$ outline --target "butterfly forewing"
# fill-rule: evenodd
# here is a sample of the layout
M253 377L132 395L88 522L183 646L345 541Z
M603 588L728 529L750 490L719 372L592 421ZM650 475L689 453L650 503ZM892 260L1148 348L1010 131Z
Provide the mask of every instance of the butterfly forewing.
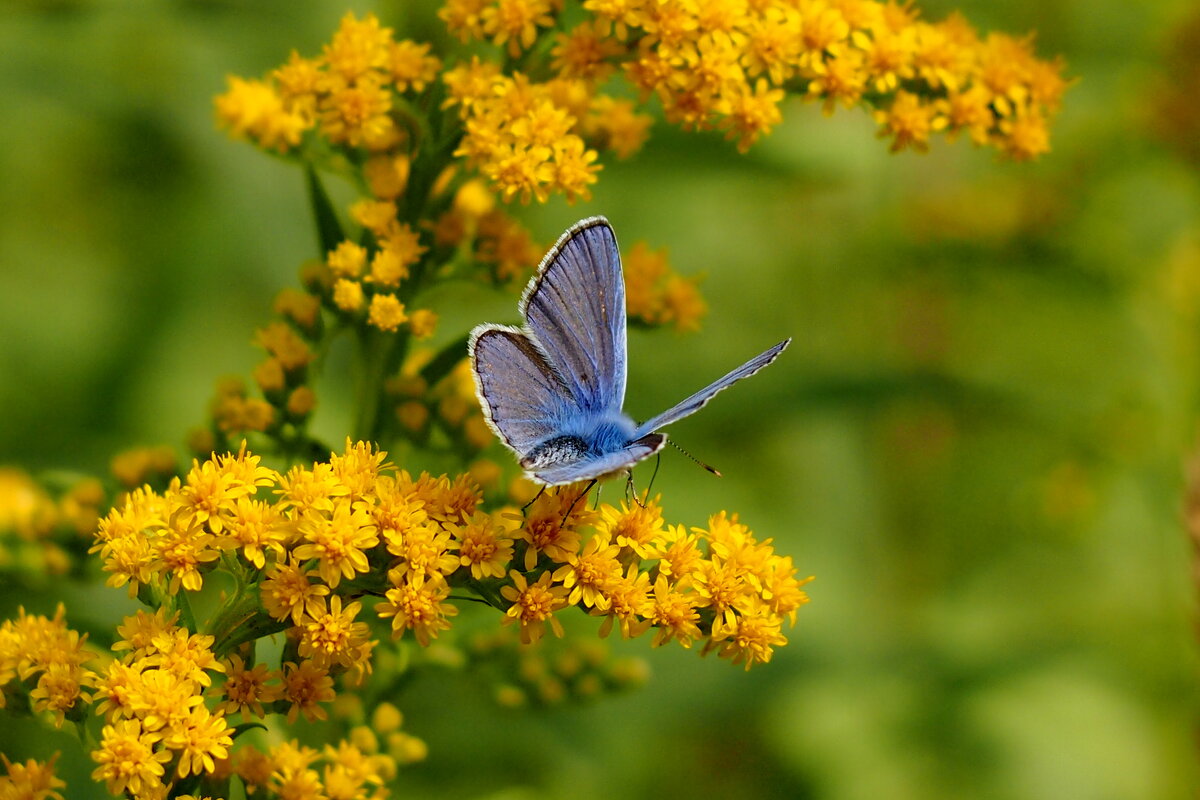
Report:
M761 353L716 381L667 410L638 426L635 437L642 437L698 411L716 395L739 380L751 376L767 366L787 347L791 340L790 338Z
M547 362L545 356L522 331L501 326L481 326L472 333L469 348L477 390L486 418L503 441L521 458L529 453L535 446L558 432L565 413L569 413L574 401L563 380Z
M618 249L612 228L603 217L594 217L579 222L565 233L547 255L526 291L521 308L527 322L527 328L543 351L552 367L563 379L581 411L586 413L619 410L623 403L626 380L626 316L624 286Z

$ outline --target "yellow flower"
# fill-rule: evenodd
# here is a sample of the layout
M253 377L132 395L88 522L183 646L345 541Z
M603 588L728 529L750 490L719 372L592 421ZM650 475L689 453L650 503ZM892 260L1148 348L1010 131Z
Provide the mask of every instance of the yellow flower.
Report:
M381 470L392 466L386 462L387 452L377 449L369 442L354 442L347 436L343 454L331 453L330 466L336 479L349 490L349 499L354 500L362 500L374 491Z
M368 14L360 21L352 13L348 13L342 19L338 30L324 50L323 60L331 70L346 81L354 81L369 75L371 70L384 68L388 61L392 39L392 29L381 27L377 18L372 14Z
M394 200L404 192L409 178L411 164L408 156L386 154L373 156L369 158L363 168L363 174L374 197L384 200Z
M599 603L592 613L607 616L600 630L600 636L605 637L609 634L614 622L618 624L624 638L633 638L642 634L650 627L651 622L649 618L654 607L649 595L650 590L648 573L638 571L637 564L630 564L623 575L619 575L604 588L604 601L603 608Z
M553 586L550 573L544 571L536 583L529 584L525 576L514 570L509 573L514 585L501 588L501 595L511 603L501 623L506 624L519 623L521 627L521 642L528 644L538 641L544 633L544 626L548 621L555 636L561 638L564 634L561 622L554 616L554 612L566 606L567 591L563 586Z
M770 662L774 647L783 646L787 641L780 631L781 623L778 617L768 612L737 616L736 623L721 637L720 656L731 659L734 664L744 663L747 670L756 664Z
M285 519L277 506L243 497L238 499L236 509L222 520L223 535L217 542L224 549L241 548L246 561L260 569L264 568L266 552L271 551L283 555L284 545L294 537L294 527L291 522Z
M378 543L377 529L365 504L343 501L336 504L331 517L309 511L300 522L300 532L305 542L293 551L295 558L303 561L314 558L319 560L317 572L330 587L336 588L343 577L350 579L371 569L365 552Z
M309 386L298 386L289 395L285 406L288 413L293 419L302 418L310 414L316 406L316 394Z
M166 525L153 540L153 547L156 557L152 567L167 581L168 592L176 594L181 588L194 593L203 587L203 572L211 569L208 565L220 558L216 546L216 539L205 527L197 517L185 509L180 509L173 514Z
M303 132L310 127L310 123L304 114L288 110L279 94L266 81L246 80L229 76L227 93L217 97L215 102L218 119L235 137L252 139L265 148L285 152L299 145Z
M94 674L90 681L93 691L92 703L97 714L104 715L111 721L135 717L133 702L140 690L142 665L133 666L119 661L112 661L103 675Z
M599 528L620 548L625 548L637 554L638 558L647 558L666 531L659 501L662 496L657 496L652 500L647 500L644 496L641 501L630 504L623 502L619 509L604 503L601 509L602 521Z
M437 638L439 631L451 628L447 618L457 615L459 609L445 602L450 591L445 579L440 573L410 572L385 593L386 602L380 602L374 608L381 619L390 619L394 638L398 638L407 630L412 630L421 646L428 646L431 639Z
M459 563L465 567L469 567L472 577L476 580L504 577L513 555L513 541L502 522L485 513L477 512L461 525L451 524L450 529L458 543Z
M597 608L603 611L608 609L610 604L607 592L610 587L622 579L622 566L618 559L621 547L611 542L608 535L597 533L587 543L579 554L570 556L566 564L553 572L553 579L569 591L567 602L571 605L582 605L587 608Z
M771 88L765 78L760 78L752 91L748 86L733 92L729 104L726 120L723 124L729 130L728 137L737 139L737 146L740 152L746 152L754 142L781 121L782 117L778 107L784 97L784 90L776 88Z
M191 683L206 687L212 684L207 671L223 672L225 667L216 660L211 648L214 640L212 636L199 634L190 635L186 629L179 628L156 635L152 642L152 651L143 661L148 666L155 666Z
M418 235L408 224L398 223L389 228L386 236L381 243L381 249L372 260L370 278L373 282L385 286L395 286L409 275L410 268L419 262L422 255L428 250L420 244Z
M216 759L227 759L232 742L232 737L223 716L213 714L203 705L198 705L174 725L164 740L164 745L178 754L179 760L177 771L179 776L185 778L190 774L213 773L216 767Z
M350 208L350 216L357 223L370 231L378 238L385 236L397 223L397 205L391 200L383 200L361 199L353 204Z
M572 556L579 552L580 542L577 526L582 518L573 514L564 520L568 505L564 505L564 500L569 503L579 499L579 489L573 486L563 487L557 492L546 492L536 499L526 512L524 523L514 534L514 538L526 542L524 569L528 572L536 567L539 555L544 554L554 562L567 563ZM513 519L520 520L521 516L517 515Z
M658 574L667 577L677 586L686 586L690 579L689 577L699 566L704 557L699 546L699 536L694 533L689 534L683 526L675 525L669 527L664 543L650 553L649 557L658 560Z
M415 339L422 340L432 338L436 330L438 319L437 313L430 309L415 309L409 315L409 328Z
M598 83L604 81L615 69L610 59L626 50L620 43L609 38L600 19L579 24L569 31L556 34L556 43L551 52L552 57L551 68L565 78L577 78Z
M318 665L327 667L334 664L349 668L359 662L369 639L369 630L366 623L354 621L362 606L362 602L352 602L343 607L341 596L334 595L330 597L328 611L310 615L303 625L298 650L302 657L311 659Z
M649 618L653 626L657 628L653 642L653 646L660 646L672 640L678 641L684 648L690 648L692 641L701 637L702 633L697 624L701 616L696 609L695 596L690 593L679 591L679 586L671 583L665 575L660 574L655 581Z
M271 73L285 104L291 110L295 111L307 119L311 117L315 108L316 96L322 87L323 74L317 61L303 58L294 50L290 53L288 62Z
M448 30L456 35L464 42L474 39L481 39L484 35L482 15L485 8L490 4L490 0L447 0L438 11L438 16L446 23Z
M265 714L264 703L269 704L279 697L278 687L268 683L273 677L267 665L260 663L252 667L244 663L240 655L232 654L224 662L226 677L221 689L224 699L217 704L214 711L223 716L230 716L240 711L244 722L252 716L262 718Z
M0 758L5 766L8 775L0 778L0 797L16 800L63 800L63 796L57 790L66 787L65 783L54 775L54 765L59 753L55 753L49 760L42 764L32 758L23 763L10 761L7 756L0 754Z
M291 703L286 720L293 724L301 714L310 722L327 719L329 713L318 704L331 702L336 696L333 686L333 681L326 670L310 660L304 660L298 664L289 661L283 665L282 699Z
M530 49L537 37L539 27L548 27L554 24L549 0L493 0L481 13L482 31L497 45L507 45L507 52L514 57L519 55L523 49Z
M918 95L902 90L895 93L895 100L887 111L880 110L875 113L876 121L883 127L878 134L882 138L890 136L894 139L890 148L893 153L911 147L921 153L928 149L930 134L945 127L948 121L941 111L941 103L924 103Z
M991 95L984 87L976 85L964 91L951 91L946 101L945 111L949 126L948 136L953 137L960 131L965 130L975 144L980 145L987 143L995 120L991 107Z
M569 136L556 143L553 148L553 161L549 179L554 189L565 194L570 205L580 198L587 200L591 197L589 186L597 181L596 173L601 169L601 165L593 163L599 157L595 150L586 149L582 139L576 136Z
M345 239L333 250L328 253L326 261L330 269L335 276L343 278L357 278L361 276L367 260L367 252L361 245Z
M1002 151L1008 156L1018 161L1031 159L1050 151L1049 135L1045 125L1045 120L1040 114L1030 111L1016 116L1012 119L1001 120L999 124Z
M271 617L277 620L283 620L291 618L294 624L299 624L305 614L319 613L323 606L321 598L329 593L329 587L319 583L310 583L309 577L313 572L304 570L293 554L288 564L279 563L269 570L260 588L264 608Z
M359 281L341 278L334 283L332 295L333 302L340 309L348 313L354 313L362 309L365 301L363 287Z
M404 306L393 294L377 294L372 297L367 320L378 329L389 332L394 331L407 320Z
M423 90L425 86L434 81L441 68L441 61L436 57L429 54L431 45L418 43L410 40L401 40L390 45L386 66L399 91L413 90L418 92Z
M81 696L80 689L81 671L74 665L58 663L46 664L46 670L40 675L36 687L28 694L35 712L49 711L54 718L55 726L61 728L65 719L65 713L72 709Z
M286 378L282 366L277 359L269 357L255 368L253 372L254 379L260 390L265 394L277 392L285 388Z
M352 147L369 146L385 137L393 131L393 122L388 114L392 106L392 96L382 84L381 78L364 76L351 84L339 85L320 101L320 130L330 142L347 144Z
M388 541L388 550L403 559L394 572L399 576L420 573L432 576L436 574L449 575L459 566L459 556L453 552L454 544L450 532L434 525L411 526L398 540L394 538Z
M701 561L698 567L691 575L691 584L697 592L697 607L710 609L713 613L712 632L714 638L720 638L736 627L738 611L748 608L754 601L754 590L735 565L724 562L718 558Z
M336 499L349 495L349 489L336 478L330 465L325 463L317 463L310 469L299 466L293 467L281 480L276 493L281 495L280 502L284 507L293 509L298 516L311 511L331 513Z
M304 341L284 322L274 322L256 332L256 343L281 362L285 370L289 372L302 368L314 359L315 355Z
M130 657L139 658L149 653L154 647L153 642L160 634L174 632L177 628L176 622L179 616L178 612L168 613L167 608L161 608L152 614L140 610L125 618L117 628L117 634L121 637L113 646L114 652L130 651Z
M172 754L166 749L154 750L155 745L161 738L161 734L144 731L137 720L124 720L103 727L101 745L90 754L99 765L92 774L93 779L104 781L110 794L119 795L127 791L134 795L155 790L161 785L161 778L164 772L163 764L171 760Z

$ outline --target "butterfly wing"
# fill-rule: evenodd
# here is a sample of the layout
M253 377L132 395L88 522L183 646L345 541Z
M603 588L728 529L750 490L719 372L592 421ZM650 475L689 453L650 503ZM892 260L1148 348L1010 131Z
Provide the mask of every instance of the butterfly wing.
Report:
M547 362L561 378L582 412L619 411L623 403L627 369L626 317L624 286L618 248L613 230L604 217L593 217L581 221L567 230L545 257L526 289L519 307L526 320L527 331L545 354Z
M519 458L525 457L540 443L560 433L564 417L570 414L574 406L574 399L565 382L550 365L535 341L519 329L496 325L479 325L470 334L468 348L477 394L489 426Z
M753 375L771 363L790 343L790 338L761 353L713 383L667 410L638 426L634 435L635 438L643 437L667 425L692 414L704 406L717 394L739 380Z
M662 434L649 434L616 451L599 456L591 456L528 468L531 476L537 480L548 485L564 485L586 480L599 479L612 473L624 470L660 451L666 443L666 436Z

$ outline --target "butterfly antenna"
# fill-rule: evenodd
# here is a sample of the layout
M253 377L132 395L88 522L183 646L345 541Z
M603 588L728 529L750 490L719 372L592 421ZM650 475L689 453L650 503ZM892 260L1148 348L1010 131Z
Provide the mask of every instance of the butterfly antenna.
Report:
M668 439L669 443L678 450L699 466L703 468L718 477L723 477L721 472L712 466L698 459L672 440Z

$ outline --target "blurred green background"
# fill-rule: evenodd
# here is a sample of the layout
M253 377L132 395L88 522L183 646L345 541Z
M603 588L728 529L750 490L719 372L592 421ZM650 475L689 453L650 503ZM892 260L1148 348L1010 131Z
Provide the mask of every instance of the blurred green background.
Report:
M866 114L788 104L784 124L743 158L717 136L686 135L664 126L635 160L606 166L591 203L521 211L544 243L585 214L608 214L623 242L666 246L680 272L703 272L711 313L700 334L632 333L628 411L644 419L787 334L796 341L775 366L672 429L672 438L727 475L719 481L668 452L658 478L669 520L697 524L728 508L817 578L789 645L753 673L642 640L619 649L648 657L654 674L645 690L585 707L538 713L499 712L466 676L435 678L398 700L410 732L429 741L430 760L406 770L402 783L413 797L572 798L719 796L825 798L1194 798L1198 784L1193 565L1181 517L1184 462L1195 445L1200 369L1200 178L1196 166L1200 15L1194 2L938 1L919 5L932 20L959 9L982 31L1036 32L1039 55L1062 54L1079 80L1052 130L1053 152L1035 165L1006 164L966 143L936 143L930 155L889 155ZM315 54L347 9L376 12L402 36L438 36L431 2L5 2L0 22L0 464L103 472L112 453L137 444L178 443L201 418L217 376L249 371L260 355L249 343L278 287L294 284L297 265L317 254L300 172L214 130L212 100L228 73L258 77L296 50ZM38 740L0 732L0 751L24 759L61 745L70 797L92 797L87 762L64 734ZM514 319L511 296L445 296L444 340L478 321ZM71 621L86 627L125 607L122 592L100 591L67 603ZM52 611L58 590L33 595L0 586L0 612ZM330 430L337 431L337 387L325 388Z

